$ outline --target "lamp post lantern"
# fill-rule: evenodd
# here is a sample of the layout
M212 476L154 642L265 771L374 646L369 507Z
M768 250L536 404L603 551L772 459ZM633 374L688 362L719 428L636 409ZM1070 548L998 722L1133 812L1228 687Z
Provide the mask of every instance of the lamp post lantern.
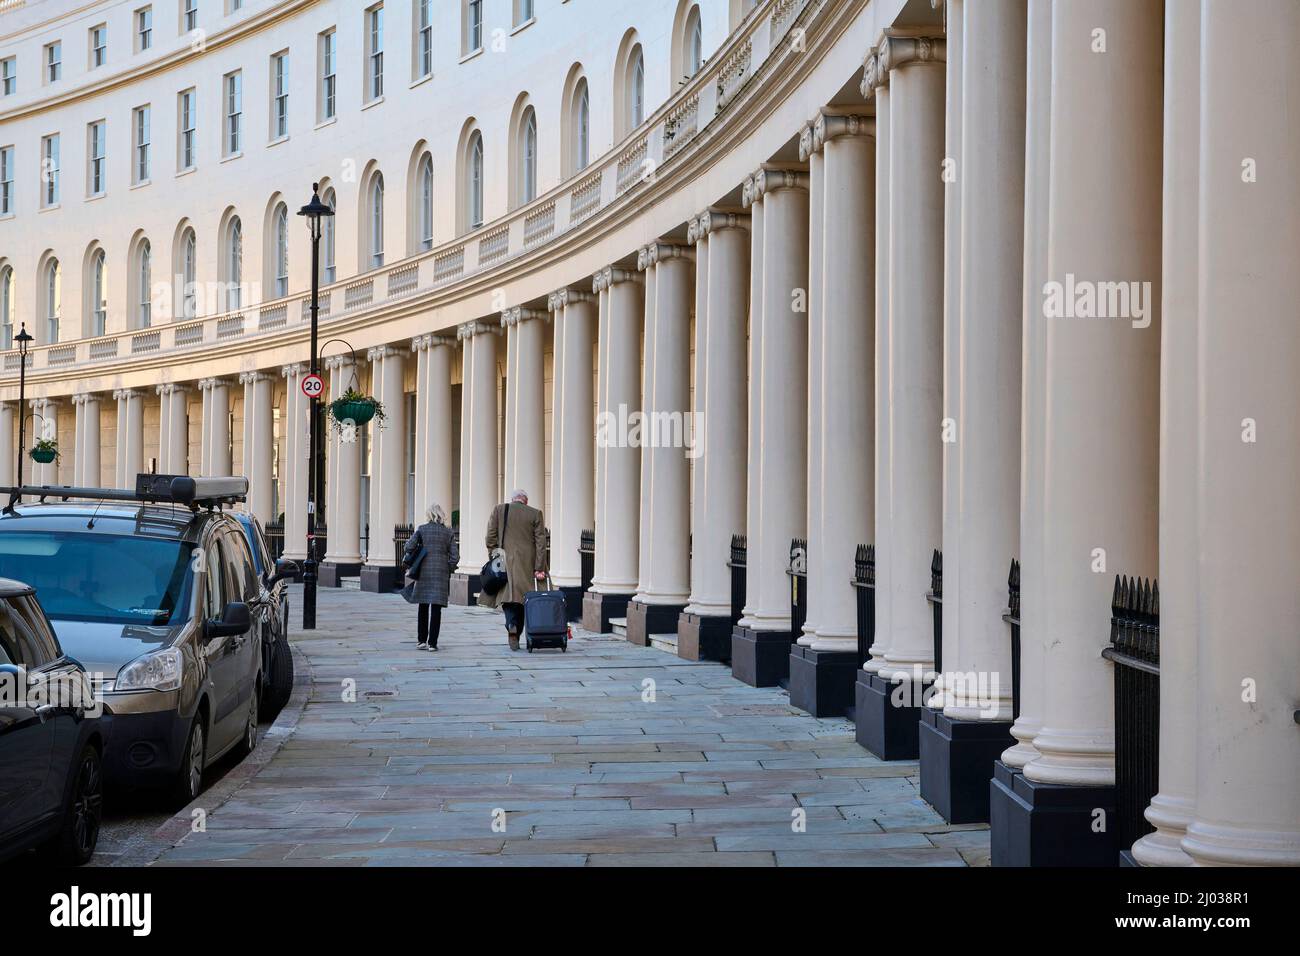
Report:
M323 494L319 485L323 483L324 469L318 458L323 449L323 437L321 433L320 394L309 395L309 445L308 468L307 535L306 558L303 571L304 594L303 601L303 630L311 630L316 628L316 603L319 560L316 551L316 507ZM333 209L319 198L319 182L313 184L313 194L310 202L299 210L298 215L306 218L312 245L310 316L310 371L312 376L319 376L318 334L319 300L319 246L322 236L323 219L334 215Z
M25 374L27 363L29 345L33 340L33 336L25 330L25 322L20 325L20 331L13 339L17 343L20 359L19 408L19 442L17 456L17 470L16 487L21 488L23 484L23 478L24 458L26 453L25 444Z

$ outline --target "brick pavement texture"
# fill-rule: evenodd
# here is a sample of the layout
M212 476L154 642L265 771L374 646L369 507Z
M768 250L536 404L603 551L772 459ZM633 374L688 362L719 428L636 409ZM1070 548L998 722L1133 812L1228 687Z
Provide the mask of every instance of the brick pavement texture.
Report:
M448 608L437 654L415 650L415 610L395 596L322 590L317 631L292 635L311 665L314 684L297 728L278 754L232 798L208 814L203 832L191 832L154 865L405 866L987 866L990 840L986 826L949 826L919 795L916 762L881 762L854 743L854 726L844 719L816 719L792 707L784 690L748 688L717 663L690 663L664 652L577 630L568 651L509 652L498 613L478 608Z

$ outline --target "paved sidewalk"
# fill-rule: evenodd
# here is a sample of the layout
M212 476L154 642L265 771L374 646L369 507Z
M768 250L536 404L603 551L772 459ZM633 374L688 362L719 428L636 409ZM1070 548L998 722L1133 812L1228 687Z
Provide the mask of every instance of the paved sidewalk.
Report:
M688 865L693 866L986 865L990 848L987 827L949 827L918 795L916 762L882 763L857 746L848 720L817 720L791 707L783 690L748 688L718 664L692 664L666 653L578 631L568 652L510 653L498 614L477 608L448 608L438 654L415 651L414 610L397 597L325 590L320 595L320 630L293 638L312 666L314 686L296 730L280 751L227 802L208 813L205 832L191 832L154 865L244 864L331 866L422 865Z

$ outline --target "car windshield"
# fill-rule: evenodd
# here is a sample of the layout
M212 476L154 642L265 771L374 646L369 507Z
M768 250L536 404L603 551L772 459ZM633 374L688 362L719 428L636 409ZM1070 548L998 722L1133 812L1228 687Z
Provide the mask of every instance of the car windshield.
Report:
M15 531L0 533L0 575L33 585L49 618L145 626L168 626L187 620L190 614L192 544L175 540L86 532L41 532Z

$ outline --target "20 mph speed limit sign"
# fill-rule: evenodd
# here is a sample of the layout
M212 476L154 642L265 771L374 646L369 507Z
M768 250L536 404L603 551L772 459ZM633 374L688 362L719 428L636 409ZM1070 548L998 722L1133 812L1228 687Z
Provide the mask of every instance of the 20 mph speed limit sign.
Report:
M318 375L312 374L303 378L301 385L302 393L309 398L317 398L323 394L324 384L322 378Z

